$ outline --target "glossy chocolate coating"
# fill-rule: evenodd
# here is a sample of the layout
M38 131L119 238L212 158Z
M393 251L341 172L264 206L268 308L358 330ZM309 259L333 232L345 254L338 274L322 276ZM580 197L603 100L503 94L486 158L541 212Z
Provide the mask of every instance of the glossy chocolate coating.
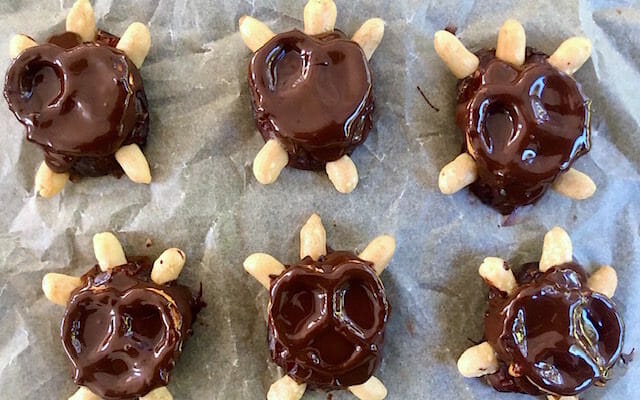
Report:
M459 83L456 116L457 125L465 135L465 150L471 154L476 161L478 169L478 179L469 187L481 200L504 214L509 214L519 207L534 203L542 196L557 177L570 168L574 161L590 150L590 103L583 95L579 85L572 77L557 70L547 62L547 56L528 48L524 65L519 68L495 58L495 51L486 50L479 52L480 66L474 73Z
M588 288L586 274L578 264L570 263L554 267L543 273L539 271L537 263L526 264L517 279L519 287L510 296L494 288L490 292L488 309L485 320L485 337L496 352L501 365L500 371L487 377L489 383L497 390L527 393L533 395L552 394L558 396L571 396L579 394L592 385L603 386L609 378L611 370L620 358L623 344L624 324L612 300L604 295L593 292ZM510 364L518 377L513 377L508 371Z
M69 172L77 176L100 176L110 174L121 176L123 172L113 155L122 146L135 143L141 146L145 144L149 128L148 105L141 76L137 68L127 56L115 47L119 40L116 36L100 31L95 42L83 43L76 33L67 32L53 37L46 43L23 51L14 61L7 72L4 94L10 108L27 130L27 139L42 147L47 165L54 171L60 173Z
M358 44L346 38L344 34L338 31L315 36L309 36L297 30L278 34L254 54L249 67L249 83L255 122L265 141L277 138L289 154L289 165L296 168L317 170L325 168L325 164L352 152L356 147L365 141L372 126L371 116L374 110L373 79L365 54Z
M343 251L336 251L320 258L317 262L306 256L299 264L288 267L280 276L273 278L271 284L268 329L268 340L272 360L299 383L306 383L309 387L327 390L342 389L363 383L369 379L380 364L384 338L384 331L390 310L382 284L371 264L358 258L354 253Z
M180 353L184 342L192 333L192 325L202 305L199 299L194 297L188 288L173 282L163 285L154 284L150 279L151 263L140 261L117 267L109 272L101 272L98 265L82 277L82 286L74 291L67 306L61 329L62 341L66 352L74 367L74 380L76 384L86 387L101 398L109 400L137 399L154 389L168 384L171 372Z

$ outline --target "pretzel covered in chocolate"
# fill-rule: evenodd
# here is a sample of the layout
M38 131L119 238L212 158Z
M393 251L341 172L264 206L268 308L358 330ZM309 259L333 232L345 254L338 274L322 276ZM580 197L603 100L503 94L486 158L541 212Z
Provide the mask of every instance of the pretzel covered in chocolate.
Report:
M567 40L550 57L527 46L524 28L516 20L507 20L499 32L496 50L482 50L473 55L450 31L440 31L435 34L434 45L437 53L459 79L456 115L456 121L465 138L464 152L441 170L438 185L444 194L453 194L467 186L484 202L504 214L510 214L519 207L532 204L542 197L549 187L570 198L581 200L592 196L597 187L588 176L572 168L575 161L590 150L590 101L584 97L579 84L571 77L590 57L592 46L588 38L574 37Z
M270 291L270 300L268 308L268 342L273 361L287 373L272 385L267 395L268 400L299 400L308 388L326 390L348 390L361 400L383 400L387 394L386 388L373 374L381 362L385 328L390 310L382 283L378 276L387 266L395 250L395 240L390 236L381 236L373 240L363 252L357 255L349 251L331 251L326 244L326 233L319 216L314 213L300 231L300 263L285 266L271 256L263 253L252 254L244 262L244 269Z
M69 400L115 400L139 398L145 400L171 400L172 396L166 387L169 382L171 372L182 350L184 343L192 334L192 326L199 311L204 305L200 300L201 294L195 298L189 288L176 282L186 260L185 253L176 248L168 249L152 264L142 258L127 260L121 245L112 233L102 233L94 236L93 241L95 254L99 263L80 278L56 273L49 273L43 278L42 287L46 297L52 302L66 307L61 329L62 342L74 369L74 381L81 387Z
M149 129L148 104L139 70L150 48L151 39L147 26L137 22L130 25L121 38L96 29L94 11L88 0L77 0L67 16L66 32L52 37L44 44L38 44L27 36L17 35L11 39L10 51L13 62L7 73L4 94L10 109L26 128L27 139L43 148L45 159L35 176L36 191L45 198L53 197L63 189L70 177L79 176L127 175L134 182L147 184L151 182L149 165L141 150L145 143Z
M240 19L240 33L245 43L254 54L249 67L249 85L256 124L266 143L254 160L253 171L256 178L261 184L272 184L286 165L299 169L318 170L324 169L337 190L342 193L350 193L358 184L358 172L350 156L353 150L365 141L372 126L372 116L374 109L373 78L368 62L381 41L384 33L384 22L378 18L367 20L350 40L341 32L334 29L338 11L333 0L309 0L304 10L304 32L295 30L275 35L266 25L247 15Z
M612 368L621 360L624 337L624 323L612 299L617 285L616 271L609 266L603 266L589 277L581 266L573 261L571 240L563 229L557 227L546 233L540 262L524 264L516 276L503 259L486 257L478 272L490 287L488 310L485 315L484 342L466 350L459 359L457 365L460 373L466 377L486 377L488 383L500 392L518 392L533 395L545 395L552 399L574 399L592 385L604 386L611 377Z

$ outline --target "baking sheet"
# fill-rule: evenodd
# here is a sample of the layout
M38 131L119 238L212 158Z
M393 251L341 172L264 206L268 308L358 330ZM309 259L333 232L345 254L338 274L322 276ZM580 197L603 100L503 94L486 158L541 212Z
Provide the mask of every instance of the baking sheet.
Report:
M5 106L0 107L0 205L0 399L66 398L75 391L70 368L58 336L63 309L46 302L39 285L45 272L84 273L93 262L91 235L104 230L116 231L128 254L159 255L167 246L185 249L189 261L181 279L195 288L202 281L208 307L199 315L195 330L174 373L170 389L176 399L261 399L278 375L266 349L266 291L242 270L242 260L252 252L265 251L287 264L297 260L300 228L313 211L321 214L331 247L361 251L377 234L390 233L397 237L398 250L383 278L393 310L387 330L384 360L376 375L388 386L390 399L519 399L523 396L495 393L480 380L462 379L454 364L471 339L480 339L487 291L476 271L485 256L499 256L515 263L539 259L544 233L556 224L565 227L573 237L575 257L589 269L606 262L616 267L621 280L615 297L627 324L626 350L640 346L640 279L638 273L640 257L640 113L640 3L636 1L530 1L338 0L338 28L352 34L367 18L379 16L387 21L386 35L372 62L376 83L377 113L371 137L352 156L360 172L360 186L349 196L337 194L324 174L286 169L274 186L260 186L251 175L251 161L263 143L253 124L246 81L249 54L237 33L237 19L246 13L265 21L276 32L300 26L304 0L155 0L129 1L95 0L99 27L120 34L136 19L150 25L154 44L142 72L150 102L152 129L146 150L155 182L149 187L107 177L69 185L61 196L48 201L34 196L33 177L42 158L39 149L25 141L23 129ZM453 123L455 80L434 54L432 33L450 24L459 27L458 35L471 49L494 45L499 27L508 16L519 19L527 29L528 43L550 53L568 36L582 34L592 38L595 50L591 61L576 75L594 104L593 150L576 164L595 179L599 189L591 200L576 203L551 192L535 206L520 213L512 226L504 226L504 219L466 192L445 198L437 189L438 170L456 155L462 141ZM62 28L72 1L21 0L0 2L0 49L7 49L11 33L27 33L41 40ZM618 368L605 390L590 390L584 399L631 399L640 391L640 363ZM419 85L440 111L429 108L415 89ZM326 399L326 393L308 393L305 399ZM5 71L10 59L0 56L0 70ZM335 393L334 399L352 399L349 393Z

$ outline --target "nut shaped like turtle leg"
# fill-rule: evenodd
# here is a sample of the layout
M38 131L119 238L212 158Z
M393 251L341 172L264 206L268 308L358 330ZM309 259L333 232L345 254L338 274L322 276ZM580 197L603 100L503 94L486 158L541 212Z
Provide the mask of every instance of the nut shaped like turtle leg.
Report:
M156 389L155 389L144 396L140 397L140 400L173 400L173 397L167 388L168 387L160 387Z
M573 260L572 245L571 239L566 231L559 227L555 227L546 234L545 234L542 253L539 265L540 271L544 272L548 270L549 268L571 262Z
M496 353L488 342L484 342L469 348L460 356L457 363L457 367L461 375L468 378L479 377L490 374L495 373L499 367Z
M327 254L326 243L326 232L320 217L314 213L307 221L300 231L300 258L302 259L309 255L315 262L322 256Z
M149 165L146 158L137 144L132 144L121 147L115 154L115 158L129 179L136 183L145 184L149 184L151 181L151 174Z
M299 384L289 376L287 374L272 384L267 394L267 400L300 400L306 390L306 384Z
M279 276L285 269L284 265L270 255L263 253L254 253L245 259L243 265L244 269L258 281L267 289L270 289L271 276Z
M601 267L590 276L588 280L588 285L591 290L605 295L610 298L614 296L617 286L618 280L616 271L611 267L606 265Z
M360 45L364 52L368 60L370 60L384 37L385 24L383 20L379 18L373 18L366 21L356 32L351 39Z
M15 59L25 50L29 48L37 46L37 43L30 38L24 35L18 34L20 35L15 35L11 38L10 42L9 51L11 59Z
M151 273L151 277L152 281L158 284L165 284L165 283L177 280L186 262L186 255L182 250L175 248L165 250L155 261Z
M592 44L590 40L584 37L572 37L563 42L552 55L548 58L548 62L559 70L569 75L572 75L583 66L586 61L590 58L592 51Z
M439 175L439 188L443 194L450 195L455 193L461 190L477 180L478 175L476 162L471 155L465 152L460 155L455 159L444 167L442 169Z
M123 34L117 45L117 48L122 51L132 60L135 65L139 68L143 65L145 59L149 52L151 45L151 35L147 26L139 22L133 22L126 30Z
M81 278L57 273L48 273L43 277L42 284L42 289L47 299L53 303L63 306L66 306L71 296L71 293L76 289L81 286L82 283Z
M479 65L479 59L463 45L457 37L448 31L442 30L435 33L434 38L434 47L437 54L442 59L452 72L458 79L462 79L470 75L475 72Z
M359 258L373 263L377 274L380 275L387 267L395 251L396 245L395 239L391 236L387 235L381 235L371 241L367 247L359 254Z
M101 398L89 390L89 389L85 387L81 387L67 400L101 400Z
M569 198L576 200L583 200L592 196L596 190L596 186L593 180L587 175L575 169L571 168L566 172L558 177L552 185L553 190Z
M262 22L250 16L244 16L239 19L239 28L242 40L249 49L253 52L255 52L262 47L275 36L269 27Z
M126 264L127 260L121 244L114 234L109 232L94 234L93 241L94 252L102 271L106 271L114 267Z
M38 194L44 198L52 198L61 192L64 188L70 177L69 173L57 173L50 169L44 160L36 173L35 182L35 187Z
M359 179L357 168L352 160L348 155L345 155L338 160L326 163L325 170L330 180L338 192L345 194L351 193L358 185Z
M487 283L501 291L510 294L516 289L517 283L514 275L511 269L507 265L505 261L499 258L489 257L484 260L479 269L479 274Z
M304 32L308 35L317 35L328 32L332 32L334 30L337 18L337 8L335 2L332 0L309 0L309 1L304 8Z
M67 16L66 23L66 30L77 34L81 37L83 41L88 42L94 41L97 33L96 26L96 22L93 8L89 0L77 0L72 7Z
M349 387L349 391L360 400L382 400L386 398L387 394L387 390L383 383L379 379L372 375L366 382L362 384Z
M253 172L258 182L265 185L274 183L283 169L285 168L289 161L288 154L279 142L275 139L269 139L256 156L253 163Z

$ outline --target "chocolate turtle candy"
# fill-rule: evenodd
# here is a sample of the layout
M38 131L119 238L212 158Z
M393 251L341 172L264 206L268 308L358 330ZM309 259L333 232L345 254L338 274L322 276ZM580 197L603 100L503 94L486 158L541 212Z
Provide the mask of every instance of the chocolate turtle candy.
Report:
M350 154L359 145L365 141L372 126L371 116L374 110L373 80L366 56L358 44L348 39L339 31L313 36L295 30L276 35L253 55L249 68L249 83L255 122L265 141L276 137L288 153L290 166L301 169L320 170L325 168L325 164Z
M289 267L271 282L268 329L270 350L273 361L285 370L289 376L300 383L306 383L309 387L327 390L342 389L367 382L381 362L385 328L390 310L382 284L371 264L346 251L337 251L321 257L316 262L308 256L295 265Z
M497 354L501 365L498 372L487 377L489 383L497 390L526 393L534 395L549 394L560 396L571 396L579 394L592 385L604 385L609 378L611 370L620 359L623 345L624 324L612 300L604 295L593 292L588 288L586 275L579 265L571 263L553 267L545 272L540 272L537 263L524 265L522 273L517 278L518 286L510 296L492 287L485 323L485 337Z
M76 384L87 387L95 394L106 400L136 399L157 388L168 385L171 372L186 340L192 333L191 327L202 304L199 298L194 297L188 288L173 282L163 285L155 284L150 280L151 266L148 262L139 261L120 266L102 273L98 265L82 277L82 286L74 291L67 306L61 329L62 340L66 352L74 367L74 379Z
M579 84L570 76L558 70L547 62L547 55L528 48L524 65L517 67L495 57L495 51L484 50L478 53L480 64L477 70L459 83L457 100L456 121L465 137L465 150L476 160L478 179L469 187L481 200L504 214L509 214L519 207L535 203L546 191L558 176L570 168L577 158L588 152L590 148L590 104L581 91Z
M131 144L145 145L149 127L148 105L141 76L136 66L123 52L115 48L119 38L104 32L99 32L95 42L84 43L76 33L67 32L49 39L47 43L26 49L14 60L7 73L4 94L11 110L26 128L27 139L37 144L44 150L46 164L56 173L70 172L74 175L87 176L100 176L110 174L121 176L123 171L113 155L120 147Z

